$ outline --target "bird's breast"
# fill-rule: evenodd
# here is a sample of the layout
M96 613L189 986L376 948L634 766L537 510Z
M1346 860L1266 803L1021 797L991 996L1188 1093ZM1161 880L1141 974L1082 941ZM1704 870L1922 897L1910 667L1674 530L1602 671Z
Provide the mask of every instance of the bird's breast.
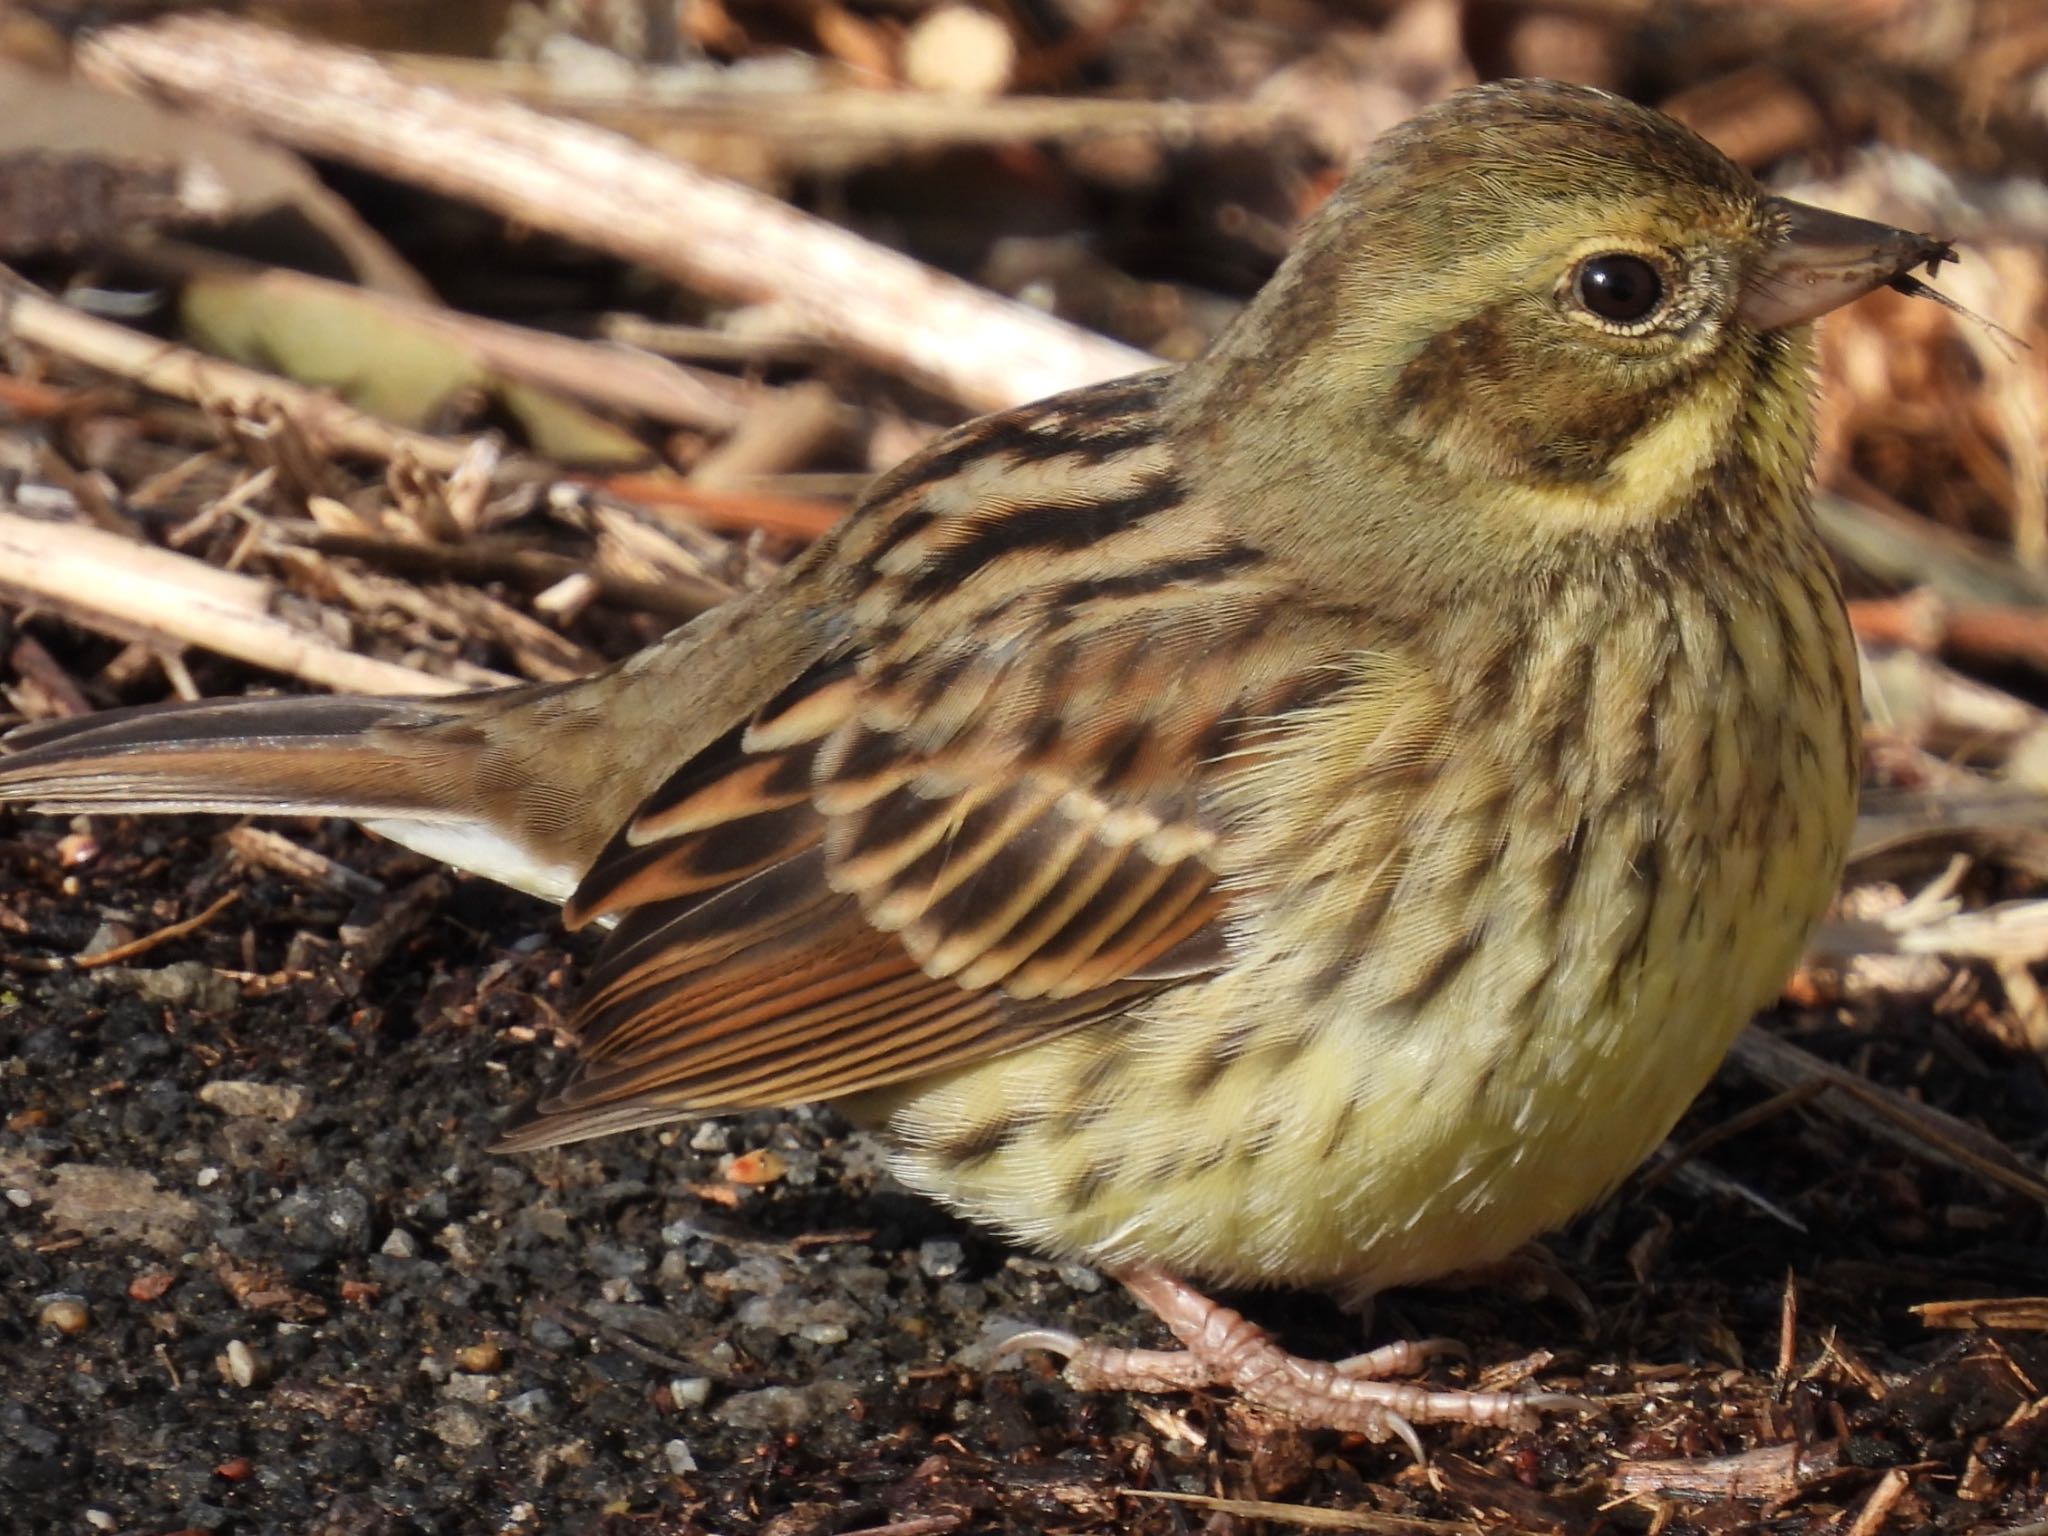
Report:
M1750 1015L1773 997L1834 887L1852 819L1856 756L1853 650L1827 568L1805 547L1754 580L1726 584L1636 583L1626 603L1567 594L1531 614L1498 657L1479 640L1458 672L1386 652L1359 657L1350 683L1307 711L1226 797L1237 900L1231 969L1118 1020L974 1069L913 1107L899 1131L972 1119L981 1106L1046 1105L1031 1129L969 1167L907 1161L912 1180L1043 1245L1112 1262L1141 1259L1223 1282L1339 1283L1374 1288L1492 1260L1570 1216L1621 1179L1665 1135Z

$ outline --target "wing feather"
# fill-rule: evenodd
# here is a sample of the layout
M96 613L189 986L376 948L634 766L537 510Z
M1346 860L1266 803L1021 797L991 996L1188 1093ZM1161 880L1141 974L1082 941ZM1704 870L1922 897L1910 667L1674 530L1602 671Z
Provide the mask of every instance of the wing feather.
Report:
M1160 384L1140 379L965 429L981 451L958 475L932 475L913 460L836 537L835 561L856 572L844 642L780 686L769 703L673 774L595 861L568 908L572 921L617 920L576 1023L580 1048L574 1074L509 1141L527 1147L694 1114L852 1094L959 1066L1126 1010L1158 989L1226 963L1228 897L1205 783L1247 722L1299 691L1329 657L1266 642L1291 594L1277 591L1261 559L1187 503L1149 423Z

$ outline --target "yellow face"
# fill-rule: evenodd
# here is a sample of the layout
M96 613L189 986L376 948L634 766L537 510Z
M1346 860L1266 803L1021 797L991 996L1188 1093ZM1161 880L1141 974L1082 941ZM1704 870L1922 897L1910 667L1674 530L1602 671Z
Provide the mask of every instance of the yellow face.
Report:
M1809 355L1804 331L1758 331L1741 323L1738 307L1749 262L1760 246L1748 207L1732 198L1708 201L1689 192L1635 207L1628 218L1584 202L1559 208L1557 225L1473 252L1434 314L1414 313L1415 338L1389 359L1383 381L1382 428L1449 480L1486 491L1469 503L1555 531L1657 520L1678 510L1715 466L1743 447L1745 463L1802 458ZM1745 440L1746 417L1768 427L1783 445Z
M1414 180L1434 193L1360 222L1378 232L1404 222L1406 237L1372 242L1338 284L1337 345L1359 344L1382 425L1450 475L1573 493L1572 505L1589 508L1619 492L1640 514L1679 493L1734 432L1746 398L1805 382L1786 364L1799 349L1795 340L1741 323L1744 285L1772 242L1764 194L1745 173L1663 120L1634 115L1603 98L1592 127L1569 114L1514 136L1456 124L1393 158L1391 182ZM1673 470L1665 485L1644 471L1654 461ZM1390 283L1389 255L1410 275Z
M1805 473L1811 388L1809 331L1795 312L1757 324L1751 294L1785 249L1785 205L1691 131L1652 111L1584 87L1527 83L1465 91L1389 135L1311 225L1285 271L1195 374L1207 415L1228 421L1265 420L1219 433L1221 472L1248 480L1244 496L1311 477L1349 508L1361 560L1441 566L1487 560L1513 565L1581 532L1651 526L1688 509L1718 478L1734 496L1797 490ZM1326 518L1311 531L1325 555L1353 532Z

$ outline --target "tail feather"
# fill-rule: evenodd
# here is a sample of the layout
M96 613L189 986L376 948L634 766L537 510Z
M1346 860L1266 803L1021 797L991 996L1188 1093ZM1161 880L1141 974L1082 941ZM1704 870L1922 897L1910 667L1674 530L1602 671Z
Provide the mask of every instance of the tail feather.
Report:
M0 738L0 801L26 801L56 812L118 807L130 811L196 810L362 816L403 815L448 810L452 773L422 772L422 731L453 719L452 711L432 700L349 697L282 697L231 699L141 706L22 727Z
M22 727L0 739L0 803L27 803L47 811L200 812L349 816L419 852L556 901L564 898L580 873L579 853L549 833L564 820L545 813L558 792L528 775L493 773L478 723L477 694L435 698L259 697L144 706ZM479 792L482 780L497 780L498 795Z
M226 699L128 709L19 729L0 740L0 804L28 803L68 813L94 810L303 814L351 817L421 853L560 902L646 798L841 642L818 598L804 587L783 583L708 612L663 642L587 679L427 697L279 697Z
M254 696L154 703L110 709L91 714L23 724L0 735L0 753L11 759L86 735L108 744L139 746L184 741L203 733L286 736L339 735L383 725L428 724L447 718L449 711L440 706L447 696L393 697L337 696Z

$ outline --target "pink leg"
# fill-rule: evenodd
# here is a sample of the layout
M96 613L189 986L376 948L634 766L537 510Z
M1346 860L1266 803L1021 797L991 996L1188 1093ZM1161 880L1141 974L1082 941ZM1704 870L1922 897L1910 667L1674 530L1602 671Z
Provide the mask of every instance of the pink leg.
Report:
M1338 1363L1308 1360L1285 1351L1238 1313L1215 1303L1184 1282L1147 1266L1134 1266L1116 1277L1157 1315L1184 1345L1180 1351L1127 1349L1086 1342L1066 1333L1037 1329L1012 1338L1006 1348L1045 1348L1067 1357L1065 1378L1080 1390L1182 1391L1207 1386L1230 1386L1244 1400L1296 1425L1354 1431L1376 1442L1400 1438L1420 1460L1425 1459L1414 1423L1457 1422L1528 1429L1538 1427L1542 1412L1584 1408L1584 1401L1567 1395L1436 1391L1380 1378L1417 1369L1433 1355L1462 1352L1453 1341L1436 1339L1394 1344Z

